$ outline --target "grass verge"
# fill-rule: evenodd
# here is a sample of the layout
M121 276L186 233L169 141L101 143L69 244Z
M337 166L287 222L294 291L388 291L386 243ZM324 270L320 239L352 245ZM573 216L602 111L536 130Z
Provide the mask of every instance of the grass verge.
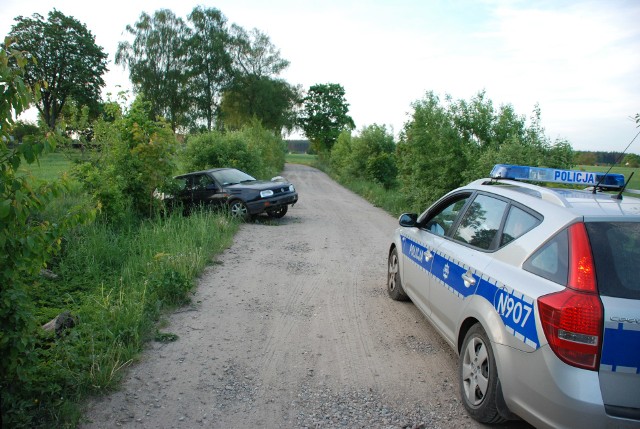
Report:
M186 217L179 215L144 221L132 220L116 227L98 223L76 230L72 236L66 238L64 253L50 265L57 278L33 278L33 286L28 292L33 303L33 313L38 325L44 324L63 311L70 311L79 323L61 335L39 329L31 361L35 364L27 369L29 382L19 386L11 386L2 394L3 422L8 427L74 427L80 422L82 401L87 395L109 391L117 385L126 367L135 361L145 342L157 336L157 323L166 311L189 302L196 279L214 256L230 245L238 224L224 215L209 211L201 211Z

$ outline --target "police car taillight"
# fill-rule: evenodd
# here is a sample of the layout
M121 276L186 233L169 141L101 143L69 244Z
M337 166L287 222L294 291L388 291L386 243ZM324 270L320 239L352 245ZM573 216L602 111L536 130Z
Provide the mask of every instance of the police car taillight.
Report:
M602 333L603 315L602 305L597 292L595 270L589 241L585 227L583 223L577 223L568 228L569 246L569 274L567 288L563 291L543 296L538 299L538 305L541 323L550 347L561 360L570 365L591 370L597 370L599 364Z

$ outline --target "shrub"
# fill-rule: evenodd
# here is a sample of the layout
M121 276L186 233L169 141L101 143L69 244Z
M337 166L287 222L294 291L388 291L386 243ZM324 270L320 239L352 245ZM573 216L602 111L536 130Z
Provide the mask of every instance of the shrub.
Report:
M265 129L256 121L240 130L225 133L218 131L214 131L190 137L187 141L186 147L181 155L183 167L188 171L194 171L222 167L231 167L239 169L259 178L269 178L279 173L283 169L286 150L286 146L283 140L270 131Z
M102 148L102 152L96 153L93 159L78 166L73 174L84 184L86 189L99 203L106 219L116 222L130 209L139 216L148 217L154 214L159 207L160 202L153 196L154 191L170 179L175 169L174 157L177 147L177 142L175 136L167 123L150 119L151 106L142 98L138 96L127 113L111 122L100 120L94 126L96 143Z

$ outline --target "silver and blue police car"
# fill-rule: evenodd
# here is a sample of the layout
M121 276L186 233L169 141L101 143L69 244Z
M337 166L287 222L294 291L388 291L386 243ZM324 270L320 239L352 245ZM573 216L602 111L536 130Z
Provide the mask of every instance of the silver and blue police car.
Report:
M421 214L403 214L389 250L387 290L393 300L411 300L459 355L459 386L463 404L471 416L482 423L496 423L519 417L540 428L640 428L640 199L623 195L626 184L623 175L505 165L496 165L489 178L476 181L447 194ZM530 182L574 183L588 189L550 188Z

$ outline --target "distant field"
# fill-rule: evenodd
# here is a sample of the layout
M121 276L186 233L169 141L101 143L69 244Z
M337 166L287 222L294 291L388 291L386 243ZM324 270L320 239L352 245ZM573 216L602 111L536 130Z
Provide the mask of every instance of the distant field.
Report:
M301 164L308 165L312 166L317 159L317 155L301 154L287 154L284 160L288 163Z
M635 173L628 186L629 189L640 189L640 168L620 167L614 167L611 169L611 173L623 174L626 180L628 180L632 172L636 172ZM603 166L594 166L580 165L579 168L585 171L594 172L605 172L609 170L609 167Z
M22 164L19 170L24 172L29 171L36 178L45 181L54 181L60 178L64 173L68 172L73 164L72 160L66 155L59 152L45 154L39 158L39 162L30 165L25 163Z

